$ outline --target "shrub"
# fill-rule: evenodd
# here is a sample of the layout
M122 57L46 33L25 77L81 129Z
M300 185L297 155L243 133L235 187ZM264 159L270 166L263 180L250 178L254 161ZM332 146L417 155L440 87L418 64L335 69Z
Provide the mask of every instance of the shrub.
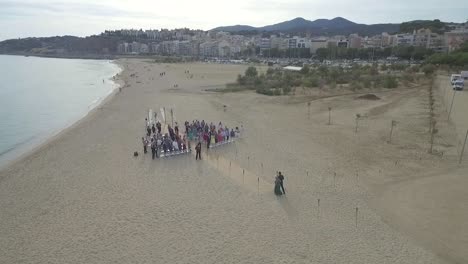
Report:
M304 86L309 87L317 87L319 86L319 82L317 77L311 77L306 79L305 79L303 83Z
M357 90L362 89L362 87L359 82L355 81L354 80L351 84L351 86L350 86L352 90Z
M289 87L284 87L283 90L283 94L286 95L290 93L292 89Z
M371 75L377 75L379 73L377 64L373 64L371 68L370 66L369 73Z
M372 82L371 84L371 80L368 78L364 78L362 82L364 87L367 88L371 88Z
M407 72L416 73L420 71L420 67L418 65L414 65L407 69L409 71Z
M397 78L391 75L386 75L383 81L383 87L386 88L396 88L398 87L398 83Z
M435 66L431 64L427 64L422 67L422 70L426 76L432 75L433 74L435 70Z
M250 66L250 68L249 66L245 72L245 76L249 78L254 77L256 77L258 74L256 67Z
M412 74L410 73L405 73L402 75L402 79L407 82L413 82L414 80L414 78Z
M397 63L393 64L391 64L390 67L391 70L396 71L401 71L405 70L408 66L407 64Z
M300 73L305 75L305 74L309 73L309 69L310 70L308 65L304 65L300 71Z
M246 81L245 77L243 77L240 73L237 78L237 83L240 85L245 85L246 83Z

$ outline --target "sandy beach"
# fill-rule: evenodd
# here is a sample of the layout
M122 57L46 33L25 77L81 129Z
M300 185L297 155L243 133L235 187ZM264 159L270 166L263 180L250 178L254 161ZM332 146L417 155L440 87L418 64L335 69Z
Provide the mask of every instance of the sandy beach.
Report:
M429 154L429 112L427 87L403 88L375 93L381 100L358 100L354 94L320 99L312 96L290 97L268 97L251 92L213 93L204 90L222 87L247 69L245 65L194 64L160 64L142 59L123 59L118 62L124 69L120 76L123 88L82 120L33 152L0 171L0 263L360 263L468 263L468 231L468 156L459 166L460 139L468 121L461 115L467 106L465 91L454 106L454 119L448 123L444 92L446 80L444 76L437 79L436 117L439 130L433 147L440 155ZM244 125L245 137L233 144L209 150L203 148L202 161L196 161L193 154L152 161L149 154L133 157L133 151L142 152L141 139L148 109L173 108L177 121L194 120L221 121L231 127ZM285 175L286 196L276 197L273 192L274 174L279 170ZM387 143L392 119L397 121L391 143ZM361 115L356 132L356 113ZM327 124L331 106L331 125ZM307 101L311 101L309 116ZM188 69L194 78L185 74Z

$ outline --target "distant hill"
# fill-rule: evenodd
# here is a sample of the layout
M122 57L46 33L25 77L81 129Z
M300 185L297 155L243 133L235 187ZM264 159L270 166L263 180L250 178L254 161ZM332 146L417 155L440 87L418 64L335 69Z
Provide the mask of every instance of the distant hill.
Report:
M402 23L400 26L400 31L406 33L411 33L415 30L417 30L423 28L429 29L433 32L441 34L449 29L449 25L450 23L441 22L440 20L436 19L434 20L418 20L407 22Z
M219 31L236 32L243 31L272 32L300 32L309 33L315 35L337 35L341 34L346 35L354 33L357 33L361 35L372 35L379 34L383 32L394 33L398 32L400 28L400 24L376 24L370 25L362 24L358 24L341 17L337 17L332 19L319 19L312 21L299 17L294 19L271 25L260 27L254 27L243 25L219 27L212 29L212 31Z
M256 28L251 26L245 25L236 25L232 26L224 27L219 27L217 31L227 31L231 32L248 31L253 31L257 30Z

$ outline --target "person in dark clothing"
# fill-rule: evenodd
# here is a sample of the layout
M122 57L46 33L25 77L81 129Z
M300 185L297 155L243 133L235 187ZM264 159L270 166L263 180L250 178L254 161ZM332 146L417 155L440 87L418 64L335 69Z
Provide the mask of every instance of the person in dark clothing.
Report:
M275 177L274 187L274 191L275 195L280 196L284 193L281 192L280 186L280 182L281 182L278 176Z
M151 134L151 129L148 125L147 127L147 136L150 136Z
M156 129L154 124L153 124L151 129L154 134L156 130Z
M209 149L211 140L211 133L212 132L208 133L207 148L208 149Z
M196 160L200 159L201 161L201 151L202 145L201 147L201 142L199 141L195 148L196 150Z
M160 132L161 134L161 123L158 121L156 124L156 126L159 134Z
M283 194L285 194L285 191L283 183L284 179L284 177L280 171L278 174L279 183L282 190Z
M147 147L148 141L143 137L142 136L142 141L144 153L146 154L147 152Z
M155 142L152 138L151 140L151 144L152 158L154 160L156 153L156 140Z

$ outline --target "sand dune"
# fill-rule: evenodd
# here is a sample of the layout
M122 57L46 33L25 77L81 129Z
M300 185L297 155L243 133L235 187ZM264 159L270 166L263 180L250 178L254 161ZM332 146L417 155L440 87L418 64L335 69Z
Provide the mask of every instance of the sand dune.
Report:
M427 188L432 189L446 180L457 185L467 182L458 177L456 181L436 176L454 169L457 155L452 124L441 129L435 148L446 152L443 157L428 154L427 111L427 88L403 89L377 94L383 99L376 101L356 100L353 94L312 101L309 119L306 104L289 97L267 97L250 92L223 94L202 92L209 87L217 87L235 79L237 74L245 71L245 66L206 64L157 64L139 60L122 60L124 89L78 124L35 152L0 172L0 263L388 263L466 263L466 211L460 205L467 191L451 188L459 194L450 197L441 192L431 192L434 196L426 198ZM148 108L157 109L162 106L175 109L177 121L200 119L216 122L222 121L231 127L245 125L245 137L238 142L203 152L203 161L196 161L192 154L152 161L148 154L134 158L132 152L141 150L140 141ZM450 216L440 222L427 221L442 211L424 205L433 204L433 199L459 205L447 209ZM285 174L287 195L279 198L273 195L273 176L278 169ZM386 143L392 118L398 121L391 144ZM363 116L355 134L355 117L358 112ZM332 124L328 125L328 106L332 107ZM189 70L194 77L188 77L184 70Z

